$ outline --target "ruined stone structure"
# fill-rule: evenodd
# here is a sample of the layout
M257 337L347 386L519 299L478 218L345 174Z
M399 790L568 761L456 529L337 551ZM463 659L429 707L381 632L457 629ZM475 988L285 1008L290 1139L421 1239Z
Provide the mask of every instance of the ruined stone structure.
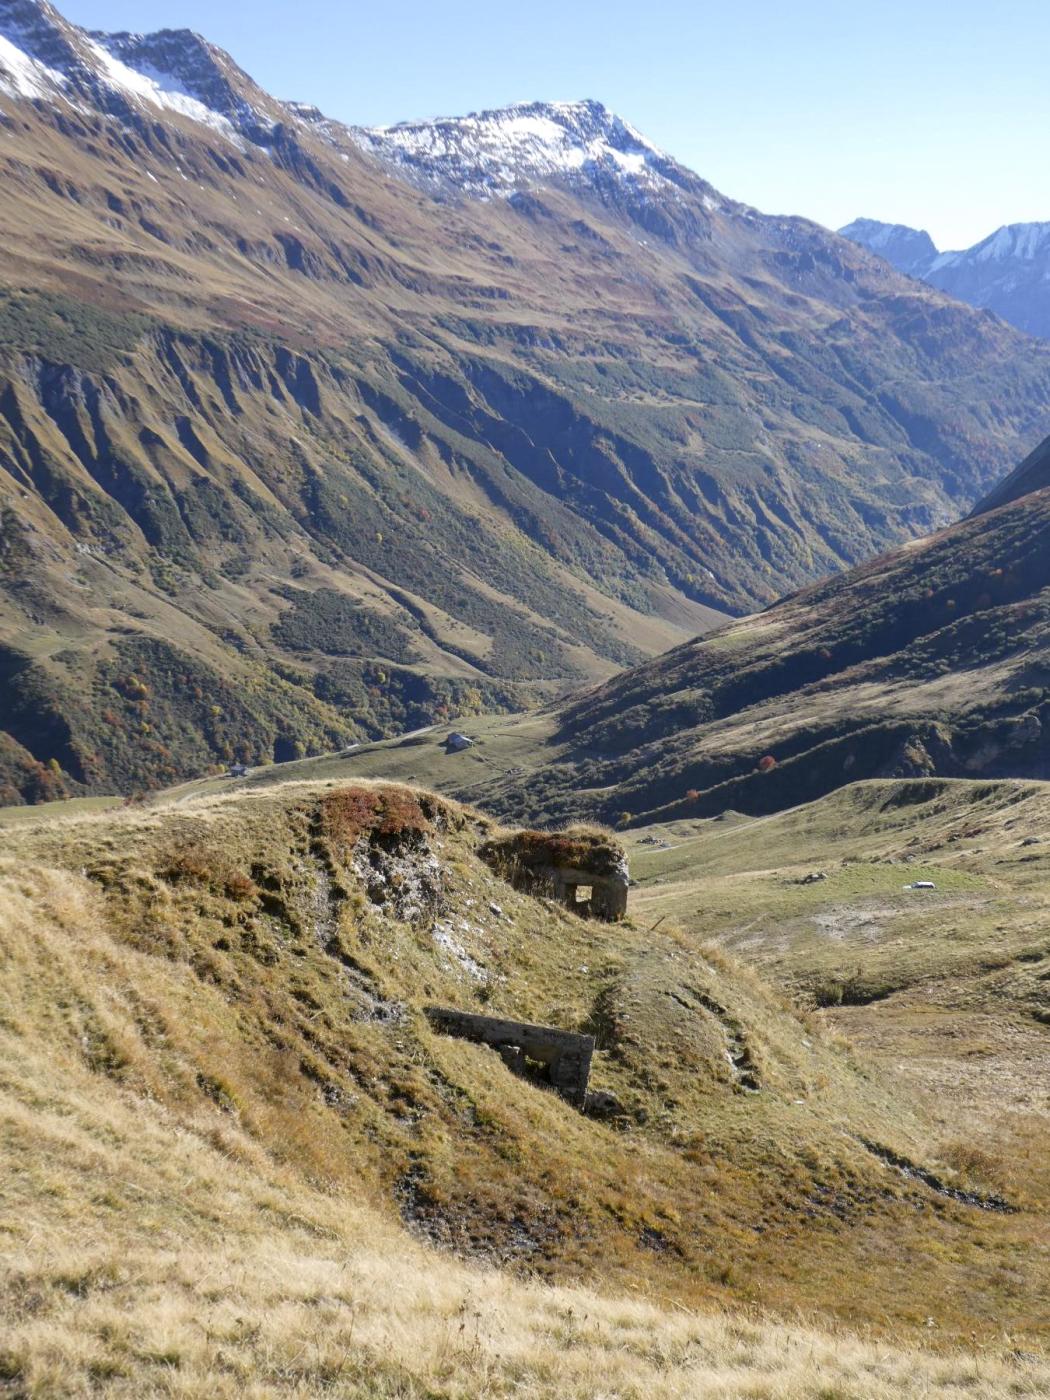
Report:
M598 833L576 831L556 832L523 831L485 843L479 854L504 878L523 892L555 899L578 914L610 921L621 919L626 915L629 877L626 853L616 842Z
M552 866L540 869L537 874L541 883L549 883L552 897L578 913L612 922L625 917L627 906L628 879L625 867L621 879L619 871L615 876L599 875L585 868L577 868ZM589 896L580 892L589 889Z
M549 1083L563 1097L582 1110L587 1107L587 1090L594 1045L594 1037L559 1030L550 1027L464 1012L449 1008L432 1006L425 1009L434 1028L446 1033L496 1048L507 1066L515 1073Z

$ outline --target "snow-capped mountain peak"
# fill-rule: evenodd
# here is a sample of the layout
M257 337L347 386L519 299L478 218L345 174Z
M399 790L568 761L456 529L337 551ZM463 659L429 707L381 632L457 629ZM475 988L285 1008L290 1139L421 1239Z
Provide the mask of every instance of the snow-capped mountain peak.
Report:
M559 178L574 181L602 176L639 185L680 184L686 172L626 122L597 101L585 100L570 102L531 102L450 118L404 122L388 127L351 129L356 144L402 177L433 193L462 194L475 198L505 197L535 184Z
M325 142L346 161L362 151L394 175L439 198L509 198L542 185L559 185L618 204L633 221L668 239L676 236L672 225L684 221L695 232L713 211L731 207L712 187L670 157L619 116L597 101L531 102L454 117L369 128L347 126L304 104L279 102L260 89L225 53L189 30L164 30L151 34L89 32L66 21L47 0L0 0L0 98L68 105L129 124L187 118L245 150L247 142L274 152L296 142L295 128Z
M62 95L69 85L70 74L88 65L86 36L74 26L68 24L46 0L0 0L0 91L9 96L42 99Z
M953 265L966 261L977 263L1013 260L1028 262L1047 257L1050 252L1050 222L1031 222L1005 225L969 249L959 252L947 252L940 255L932 265L931 270Z
M0 0L0 94L15 98L67 102L94 107L112 116L126 117L152 108L175 113L206 126L239 145L244 139L261 140L285 114L224 53L190 31L164 31L148 35L91 33L69 23L45 0Z

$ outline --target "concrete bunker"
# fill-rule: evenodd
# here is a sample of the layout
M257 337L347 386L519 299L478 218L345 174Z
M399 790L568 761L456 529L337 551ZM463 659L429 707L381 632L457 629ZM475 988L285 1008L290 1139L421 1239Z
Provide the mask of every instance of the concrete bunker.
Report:
M626 852L617 842L600 832L571 831L563 832L522 831L487 841L478 853L500 876L525 893L553 898L578 914L608 921L620 920L626 915L629 875Z
M564 1098L582 1111L587 1108L589 1075L594 1048L594 1037L560 1030L550 1027L465 1012L450 1008L431 1006L425 1010L432 1025L441 1032L494 1047L512 1072L541 1083L548 1083Z

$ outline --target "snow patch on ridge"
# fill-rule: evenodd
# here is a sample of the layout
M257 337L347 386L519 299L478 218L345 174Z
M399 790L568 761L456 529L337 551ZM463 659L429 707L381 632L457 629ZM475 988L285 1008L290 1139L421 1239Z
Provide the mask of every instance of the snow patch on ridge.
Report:
M881 226L871 232L867 240L869 248L876 249L885 247L901 236L911 234L911 230L899 224Z
M209 127L243 149L244 142L228 118L214 111L188 93L182 83L171 75L159 71L145 64L139 69L130 68L101 44L89 38L85 44L99 63L103 79L108 85L138 102L147 101L160 108L170 110Z
M62 88L66 80L64 75L28 55L7 37L0 33L0 89L10 96L34 99L46 99Z
M1050 256L1050 222L1033 222L1003 226L970 249L943 252L930 264L929 272L972 264L1014 261L1031 262Z

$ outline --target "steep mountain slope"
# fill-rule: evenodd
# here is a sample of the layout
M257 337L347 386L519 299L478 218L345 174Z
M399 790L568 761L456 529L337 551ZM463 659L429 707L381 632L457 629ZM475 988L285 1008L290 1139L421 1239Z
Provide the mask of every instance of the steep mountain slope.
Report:
M1001 482L980 501L973 511L974 516L1010 503L1050 485L1050 438L1040 444Z
M766 814L814 798L856 780L881 776L1050 776L1050 500L1048 440L967 520L815 586L534 715L473 725L478 751L460 763L443 760L434 736L361 750L346 766L325 771L403 777L409 774L495 810L541 821L585 814L621 822L717 815L727 810Z
M1043 338L1050 336L1050 223L1023 223L1003 226L967 250L939 253L927 234L901 225L882 224L875 220L859 219L839 232L887 259L894 267L976 307L989 309L1023 331Z
M354 131L265 95L228 57L190 33L86 35L37 0L0 0L0 177L0 484L0 662L6 685L0 757L8 796L153 787L227 759L283 759L459 713L521 706L629 663L965 509L1050 425L1050 354L1010 330L894 276L881 261L802 220L769 219L723 198L593 102L478 117L451 184L424 194L400 177L420 178L434 143L388 134ZM499 160L515 171L499 198L467 199L464 170L490 176ZM513 161L500 142L524 121L531 134Z
M1043 488L806 591L702 641L688 644L570 703L558 715L557 738L580 756L571 774L555 780L554 810L576 807L568 792L595 788L591 799L607 816L616 802L625 810L711 815L727 807L766 812L807 799L859 777L927 774L1050 776L1050 489Z

